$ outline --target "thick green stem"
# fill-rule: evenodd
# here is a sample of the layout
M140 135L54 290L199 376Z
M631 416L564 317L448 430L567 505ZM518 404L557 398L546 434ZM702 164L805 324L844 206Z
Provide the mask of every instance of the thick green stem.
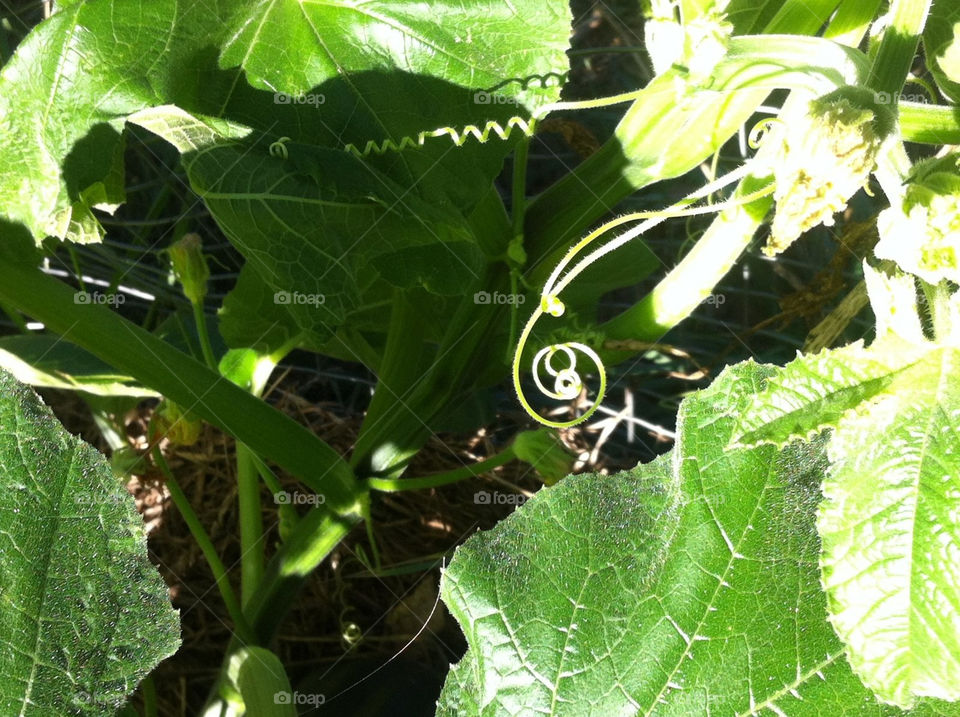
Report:
M508 248L507 261L511 268L510 277L510 286L511 294L517 296L520 290L518 279L520 275L519 268L526 264L526 254L523 244L524 219L526 210L526 191L527 169L530 139L525 136L518 144L514 152L514 159L512 185L512 202L511 213L512 229L511 248L518 247L512 251L522 256L511 255L511 249ZM505 357L508 362L517 337L519 304L515 303L511 306L509 338Z
M745 205L732 207L721 212L706 232L675 268L640 302L601 326L600 330L611 340L630 339L640 341L658 341L672 328L693 312L700 303L733 266L753 237L773 203L772 197L766 196ZM749 177L740 186L744 195L757 188L745 186L757 182Z
M437 348L431 363L425 370L421 369L414 380L408 381L401 394L403 411L381 411L375 418L370 411L364 421L365 430L363 444L359 440L351 460L359 475L384 475L400 471L431 434L430 422L475 382L475 376L485 369L489 370L492 361L501 362L502 344L497 343L496 338L508 307L464 301L459 305L442 342ZM504 289L508 281L508 269L501 261L488 266L478 285L488 291Z
M938 145L960 144L960 106L937 106L920 103L902 102L899 106L899 114L901 134L905 141Z
M326 498L325 506L334 511L355 512L361 494L350 468L334 450L303 426L212 371L207 367L102 305L75 303L73 289L36 269L5 261L0 263L0 299L44 324L49 329L63 336L212 424L231 434L257 452L290 472Z
M144 705L144 717L158 717L158 705L157 701L156 688L152 677L148 676L141 682L141 687Z
M530 140L524 136L518 143L514 151L513 164L512 191L512 201L511 214L513 239L523 234L526 203L526 188L527 164Z
M291 607L303 582L342 540L359 519L356 513L343 516L332 515L321 508L314 508L299 521L288 538L269 562L259 587L244 607L244 614L251 625L258 644L265 645L269 643ZM217 699L230 657L241 644L235 637L228 645L218 681L213 686L209 700Z
M262 645L270 640L291 606L302 583L359 521L359 515L336 516L315 507L300 519L287 540L268 563L261 584L246 606L245 613Z
M849 48L842 48L818 38L780 36L774 44L768 36L732 37L727 56L718 64L709 89L690 86L688 96L677 96L676 87L690 81L684 73L672 68L651 81L623 117L610 140L575 169L536 198L528 208L526 224L527 247L532 265L526 276L534 284L540 284L570 242L632 192L656 181L680 176L711 156L749 117L772 89L803 87L825 92L843 84L856 82L857 71L867 71L860 54ZM789 32L817 32L822 22L809 12L803 23ZM811 65L811 56L816 57L817 66Z
M238 488L238 507L241 538L241 572L242 600L245 607L262 580L264 568L264 542L259 479L261 467L266 468L256 454L247 445L237 442L236 453ZM255 369L250 379L249 386L251 395L261 398L268 378L276 364L287 351L283 346L274 356L258 356Z
M931 0L895 0L892 4L890 25L886 28L869 74L867 84L873 90L887 93L893 97L899 96L914 61L921 33L931 4Z
M424 348L426 329L423 319L401 291L396 291L389 330L376 388L358 437L351 463L361 474L380 471L383 466L392 464L397 458L419 450L420 444L398 440L392 433L385 433L382 429L385 423L398 419L416 424L422 420L417 412L406 403L412 387L425 379L430 364L425 365Z
M245 444L236 443L236 456L238 487L238 500L241 546L241 591L244 607L248 604L251 597L262 581L264 565L263 531L258 470L251 451Z

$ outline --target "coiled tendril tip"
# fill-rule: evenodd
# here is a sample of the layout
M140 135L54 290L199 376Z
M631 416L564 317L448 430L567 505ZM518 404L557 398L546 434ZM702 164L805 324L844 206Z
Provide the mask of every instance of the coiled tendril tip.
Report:
M269 152L271 156L287 159L288 153L285 143L289 141L292 138L284 136L280 138L269 146Z
M767 134L778 124L783 124L783 121L775 117L771 117L762 120L755 124L748 135L748 144L750 148L755 150L759 148Z
M546 295L541 298L541 309L543 312L555 317L563 315L566 307L560 299L554 295Z

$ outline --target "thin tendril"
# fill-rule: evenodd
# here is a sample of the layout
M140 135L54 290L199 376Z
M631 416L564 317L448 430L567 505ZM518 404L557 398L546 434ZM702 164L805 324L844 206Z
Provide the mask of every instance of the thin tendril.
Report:
M494 120L487 121L482 127L473 124L458 128L449 126L423 131L411 136L407 135L398 140L387 138L380 141L368 140L361 148L352 143L346 144L343 149L361 159L409 149L418 149L424 147L428 139L448 136L457 147L463 146L471 137L484 144L494 135L507 141L516 130L528 137L533 137L538 122L551 112L599 108L633 101L641 97L649 97L659 91L677 93L677 88L673 85L653 92L649 86L640 89L596 99L579 101L562 101L546 104L534 110L529 119L518 116L510 117L504 125ZM717 94L737 92L744 88L732 87L721 89L711 89L701 88L701 91ZM282 153L286 149L281 146L277 150Z
M601 405L606 389L606 373L599 355L590 347L578 342L568 342L547 346L539 350L534 357L531 368L534 382L541 393L555 400L572 400L577 398L583 390L583 382L577 370L576 350L585 355L595 364L599 378L597 394L590 406L582 415L568 421L560 422L545 418L534 410L523 392L520 380L520 363L526 343L537 321L545 314L555 317L563 316L565 306L558 296L583 270L603 256L669 218L699 215L716 212L747 204L773 192L772 182L749 195L737 197L726 202L698 207L689 207L691 203L709 196L719 189L750 174L750 165L745 165L702 187L666 209L633 213L611 220L590 233L570 249L549 277L542 291L540 304L527 321L515 350L512 368L514 387L521 405L538 422L554 428L563 428L576 425L588 419ZM644 220L637 226L592 252L561 277L563 271L577 255L596 239L613 228L635 220ZM541 365L553 380L552 388L544 384L539 373ZM557 368L551 360L559 354L566 358L567 365Z
M773 128L777 125L784 125L784 121L776 117L768 117L756 123L751 130L748 136L748 146L753 149L758 149L762 141Z

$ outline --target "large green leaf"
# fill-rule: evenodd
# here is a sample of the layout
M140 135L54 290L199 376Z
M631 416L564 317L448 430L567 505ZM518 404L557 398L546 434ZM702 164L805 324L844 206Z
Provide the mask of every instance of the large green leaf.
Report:
M821 441L780 448L726 449L737 419L772 368L749 363L726 370L710 388L686 399L680 408L677 445L672 453L634 471L611 476L572 476L541 492L495 528L472 537L457 552L443 579L442 596L464 629L470 648L452 671L439 701L440 715L598 714L695 715L700 714L879 715L900 713L879 703L853 674L829 622L818 570L819 543L813 521L826 462ZM924 702L921 713L957 714L950 705Z
M568 65L566 57L571 20L568 3L561 0L444 0L428 5L402 0L314 3L268 3L246 0L232 18L220 65L241 67L252 87L270 92L275 101L290 102L289 97L312 96L319 104L312 117L283 132L298 141L337 147L350 142L363 149L369 141L399 140L442 127L458 129L495 120L506 126L506 119L556 100ZM485 190L511 145L496 139L484 149L473 139L455 153L448 137L430 139L422 149L370 160L406 185L416 180L418 191L435 199L449 195L467 207Z
M745 410L735 438L741 443L772 442L779 444L833 427L829 448L831 467L823 488L826 499L817 522L823 542L823 574L833 624L849 648L851 663L867 684L888 701L908 707L917 695L960 699L960 520L956 515L960 489L960 459L956 454L960 408L960 386L955 367L960 356L954 347L909 344L890 336L866 349L859 345L798 358L776 373Z
M0 713L7 715L106 715L120 706L142 677L179 647L178 617L170 606L165 585L148 560L142 521L135 511L132 500L114 476L107 462L91 447L66 433L34 393L0 370L0 684Z
M123 201L122 143L121 134L125 115L145 107L197 97L204 78L196 65L197 54L223 30L219 17L204 3L180 3L170 0L109 2L105 0L92 0L62 10L33 30L0 73L0 206L5 217L26 226L37 242L49 234L77 241L95 241L103 233L91 210L95 207L111 207Z
M490 188L517 136L504 140L484 125L492 120L507 128L509 118L558 98L570 28L569 8L560 0L481 0L433 5L428 17L417 3L311 4L231 2L214 9L164 0L146 5L139 0L92 0L61 11L36 29L0 77L0 205L5 218L25 225L38 243L48 232L73 241L97 241L102 233L91 208L110 208L123 199L122 132L126 118L156 132L187 154L191 181L226 233L261 277L254 304L244 304L245 291L230 299L232 316L257 314L272 294L324 296L324 304L293 305L278 313L282 330L270 323L244 332L226 321L232 344L241 337L275 348L291 319L305 346L317 349L352 315L371 317L368 307L381 301L392 285L457 296L476 281L483 259L464 217ZM360 161L343 150L421 137L423 142L403 151L373 152ZM267 154L267 148L283 138L290 151L283 161ZM463 131L474 124L489 142ZM438 128L450 128L449 135L425 136Z
M429 16L418 3L295 3L229 2L216 7L168 0L90 0L65 9L35 28L0 74L0 199L5 217L25 225L37 241L50 234L77 241L96 241L102 232L91 209L110 208L123 200L121 135L124 119L135 111L171 104L193 113L226 118L276 137L289 136L302 143L341 149L347 144L417 136L417 132L505 119L519 112L518 104L540 105L558 98L570 22L567 4L558 0L476 0L432 6ZM471 139L462 154L442 161L454 145L447 136L430 141L423 150L371 159L371 163L438 198L451 194L460 205L469 206L497 173L510 144L496 139L484 147ZM493 90L503 102L477 102L477 91ZM289 99L310 91L320 100L308 105Z
M832 624L847 646L853 669L883 700L908 708L919 695L960 700L960 457L956 452L960 406L960 379L955 369L960 356L954 336L941 337L945 344L923 340L911 276L886 275L868 268L867 283L878 324L878 339L867 349L859 343L811 356L801 356L771 376L745 409L734 433L733 445L780 444L833 428L828 448L830 462L818 524L823 546L821 563ZM956 310L960 298L951 297Z
M270 156L266 147L221 144L184 157L193 188L209 206L221 228L283 302L302 331L311 335L313 345L327 338L333 329L343 323L348 313L361 308L365 275L374 272L392 285L408 288L419 286L438 294L457 294L477 280L485 260L462 217L421 200L348 153L340 151L288 146L289 159Z
M768 443L783 446L795 439L808 438L827 428L835 427L847 412L882 393L888 392L925 353L923 347L892 337L866 348L860 340L842 348L801 356L781 369L765 383L763 391L754 396L748 408L739 419L735 435L736 445L743 447Z
M364 70L390 70L398 68L414 73L443 78L466 87L482 88L556 72L571 27L567 3L553 1L445 0L431 3L427 13L424 4L407 0L373 0L361 3L338 0L322 3L266 3L255 0L244 0L230 22L229 41L225 43L221 58L223 66L241 65L253 86L293 95L303 93L327 79ZM534 81L527 88L522 87L516 95L523 101L540 101L556 92ZM384 107L383 97L375 97L374 102Z
M957 451L960 420L960 381L956 372L960 353L955 347L930 350L923 359L902 374L880 395L842 417L828 445L831 467L823 489L825 499L817 523L823 543L822 567L832 623L849 647L850 660L860 677L884 699L902 706L912 706L915 696L932 696L953 700L960 699L960 472L960 455Z

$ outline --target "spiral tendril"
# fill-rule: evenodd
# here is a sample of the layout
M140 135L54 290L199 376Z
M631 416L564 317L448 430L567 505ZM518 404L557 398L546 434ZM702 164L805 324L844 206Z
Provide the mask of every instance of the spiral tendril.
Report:
M542 424L557 428L571 427L586 420L601 406L606 390L606 372L601 358L592 348L580 342L567 342L545 346L536 353L532 362L532 378L539 391L548 398L560 401L576 400L583 391L584 383L577 369L577 352L587 356L595 366L599 380L597 394L586 411L574 419L563 422L554 421L541 415L531 406L524 393L520 380L520 363L526 343L537 321L544 315L559 317L563 315L566 306L557 295L592 263L668 218L688 216L717 212L752 202L771 193L773 189L772 183L748 195L737 197L721 203L704 206L689 206L711 195L719 189L746 176L751 168L748 163L697 190L675 204L663 210L632 213L612 220L590 233L570 249L551 274L543 288L539 305L530 317L521 334L513 358L513 380L518 399L529 415ZM594 241L615 227L637 220L643 220L636 226L590 253L564 274L570 263ZM567 365L558 367L551 361L560 353L565 357ZM541 369L552 378L552 386L546 384L540 375Z
M476 125L468 125L459 130L452 127L443 127L438 129L420 132L414 137L406 136L397 142L388 138L379 143L373 140L368 141L362 150L352 143L345 145L344 150L352 153L361 159L374 155L380 156L392 151L398 152L410 148L422 148L428 138L449 136L456 147L462 147L471 136L481 143L486 143L492 134L496 134L501 140L508 140L515 129L527 136L532 136L535 130L536 118L528 120L515 115L508 120L505 127L494 121L489 121L481 128Z
M763 140L774 127L779 124L782 125L783 121L776 117L768 117L756 123L751 130L748 136L748 143L749 147L755 150L759 148Z
M376 156L381 156L389 152L399 152L406 149L418 149L425 146L427 139L446 136L451 138L455 146L462 147L471 137L482 143L486 143L493 134L506 142L516 129L527 137L532 137L536 130L537 122L551 112L561 110L585 109L619 104L634 100L642 94L643 90L638 90L593 100L570 102L556 102L545 105L536 110L529 119L518 116L509 117L504 126L493 120L487 121L482 127L471 124L458 129L450 126L420 132L413 136L404 136L398 141L388 138L378 142L374 140L367 141L361 150L356 144L349 143L344 146L344 150L353 154L360 159Z
M291 137L282 137L269 145L269 152L271 156L287 159L288 153L285 143L290 141Z

